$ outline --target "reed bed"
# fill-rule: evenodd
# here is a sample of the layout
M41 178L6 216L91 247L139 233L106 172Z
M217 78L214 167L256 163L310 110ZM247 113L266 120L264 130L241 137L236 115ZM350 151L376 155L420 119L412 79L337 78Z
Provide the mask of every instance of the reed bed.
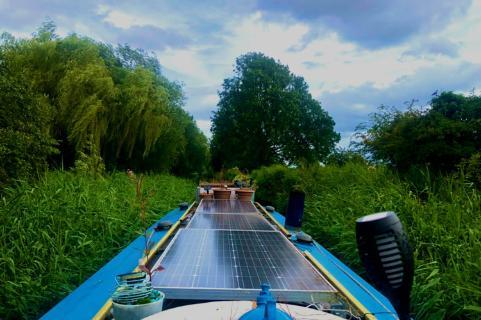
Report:
M116 173L98 179L67 172L49 172L37 184L20 183L14 188L5 189L0 199L0 318L5 319L34 319L40 316L97 270L142 232L142 223L135 208L135 188L125 173ZM145 177L144 188L149 195L148 208L148 220L153 221L178 205L179 202L193 200L195 185L190 181L166 175L153 175Z
M417 319L481 319L481 193L460 177L451 176L434 179L430 177L418 177L425 182L415 186L383 167L370 167L364 164L349 163L343 166L312 167L305 169L261 169L265 172L255 174L264 180L258 182L260 187L285 180L286 175L293 181L297 181L306 192L306 207L303 229L364 277L364 272L357 254L355 235L355 220L361 216L381 211L392 210L398 214L404 225L414 249L416 266L414 286L412 296L413 310ZM258 192L260 196L279 200L278 196ZM287 195L286 190L281 191L279 187L269 189ZM281 208L286 204L280 201L274 204ZM281 170L288 170L288 174L280 174ZM294 170L298 178L292 178Z

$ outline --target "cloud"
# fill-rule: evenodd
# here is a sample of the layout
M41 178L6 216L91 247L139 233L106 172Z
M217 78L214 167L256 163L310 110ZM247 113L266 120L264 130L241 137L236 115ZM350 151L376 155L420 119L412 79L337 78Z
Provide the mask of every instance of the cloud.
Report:
M364 47L371 48L377 48L399 44L419 33L429 33L443 27L453 19L465 13L472 0L461 0L457 1L445 0L427 0L423 1L411 0L395 1L373 0L369 1L333 0L320 1L314 0L269 0L265 1L259 1L258 8L273 19L283 20L289 17L309 24L314 33L324 27L339 33L345 40L354 42Z
M0 14L0 30L13 31L12 33L24 33L31 34L48 18L52 19L57 23L61 21L71 21L71 17L68 16L74 13L79 13L88 12L95 6L94 2L90 0L82 1L56 1L55 5L46 0L31 1L25 0L7 0L1 1Z
M430 38L419 42L406 51L403 55L409 55L419 57L423 57L427 55L444 55L448 57L455 58L459 55L459 50L461 46L459 42L455 42L445 38Z
M320 98L323 106L333 117L345 142L358 123L367 120L369 114L382 104L403 106L404 101L417 98L423 103L429 100L432 92L437 89L468 91L474 86L481 87L478 79L481 63L481 43L478 38L481 31L481 1L474 1L469 8L470 1L429 0L418 2L413 0L397 1L365 0L356 1L340 0L315 1L299 0L234 1L212 0L201 2L192 0L152 2L147 4L113 0L65 2L14 0L0 0L0 32L5 31L24 37L32 33L48 15L58 26L58 33L63 36L73 32L112 44L125 43L154 52L162 66L162 72L169 78L183 83L187 99L185 107L208 133L209 120L218 100L217 92L221 87L223 79L231 76L235 58L250 51L260 51L288 65L292 72L305 78L313 95Z
M211 126L212 125L210 120L205 120L200 119L196 120L197 125L202 132L206 135L206 137L210 138L212 134L211 134L210 130Z
M326 109L336 122L336 129L341 132L347 132L351 131L358 125L368 121L370 113L376 112L377 108L382 105L394 106L402 110L406 108L408 103L413 99L418 100L417 104L421 106L426 106L432 97L431 95L435 90L444 91L449 91L466 92L466 88L481 87L481 78L478 77L481 72L481 65L476 65L468 63L461 63L453 66L423 68L412 75L401 78L387 88L377 88L371 84L367 83L356 87L351 87L335 93L326 92L319 97L324 109Z
M353 131L350 131L346 132L342 132L340 141L337 143L337 147L344 149L348 149L350 146L351 142L356 141L355 132Z
M192 113L194 117L202 119L208 119L212 116L212 111L216 109L219 98L217 94L218 86L190 86L187 90L187 104L186 106L190 113Z
M159 28L155 26L147 25L149 26L134 26L124 30L120 30L114 34L117 43L127 43L133 47L145 49L146 51L161 50L168 48L186 48L191 42L192 40L173 30L167 30Z
M304 61L303 64L307 69L313 69L321 66L321 63L313 61Z
M140 17L134 16L118 10L110 10L104 5L100 5L97 11L100 15L105 14L105 18L102 20L111 24L116 27L124 29L128 29L135 26L142 26L149 25Z
M201 101L201 102L203 105L207 105L216 106L219 101L219 96L216 94L211 94L204 96Z

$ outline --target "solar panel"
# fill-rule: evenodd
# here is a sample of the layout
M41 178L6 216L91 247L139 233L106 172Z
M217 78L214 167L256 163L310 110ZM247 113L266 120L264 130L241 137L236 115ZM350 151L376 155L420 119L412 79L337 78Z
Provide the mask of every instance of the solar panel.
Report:
M258 293L261 283L270 283L273 293L279 301L302 302L319 301L333 296L336 291L307 261L281 233L276 231L249 231L196 229L181 229L155 265L162 265L166 270L155 273L152 278L153 287L162 290L169 299L235 300L254 299Z
M251 201L227 200L203 199L200 203L195 213L208 213L212 214L225 213L258 213L256 208Z
M274 229L262 216L251 214L235 214L232 213L228 214L195 214L187 228L206 229L218 229L241 230L266 230L273 231Z

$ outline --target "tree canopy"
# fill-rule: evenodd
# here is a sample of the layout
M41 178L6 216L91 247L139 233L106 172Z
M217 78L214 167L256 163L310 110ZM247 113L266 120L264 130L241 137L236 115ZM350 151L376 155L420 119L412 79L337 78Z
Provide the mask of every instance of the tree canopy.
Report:
M212 118L212 134L211 149L214 167L218 169L222 167L235 167L252 169L275 163L296 164L323 160L333 149L335 144L339 140L339 136L334 130L334 121L308 91L308 86L302 77L292 74L288 67L260 53L248 53L237 58L233 77L224 80L217 109Z
M444 92L438 96L433 98L427 110L410 109L404 112L394 109L385 108L380 112L373 115L371 125L365 133L361 133L362 140L361 144L364 151L370 154L375 160L387 162L401 171L406 170L413 166L428 167L435 170L442 171L453 170L462 160L470 157L481 149L481 97L473 95L467 96L450 92Z
M17 168L23 167L30 172L46 165L72 167L80 157L90 156L103 159L107 168L116 169L128 168L152 171L174 171L187 175L195 173L201 174L206 170L210 160L207 139L197 127L192 117L183 110L184 96L181 85L170 81L162 75L160 65L156 58L142 51L126 45L115 47L73 34L63 38L55 35L55 25L48 21L29 39L16 39L8 34L3 34L0 40L0 108L2 127L0 137L0 159L9 158L0 165L0 175L12 178L22 177ZM28 154L27 149L39 150L34 157ZM25 161L31 164L25 167Z
M0 63L0 189L10 183L14 179L26 179L35 173L43 171L47 166L47 157L57 151L55 147L56 143L48 133L53 119L51 110L44 96L32 91L28 80L25 76L13 73L9 66ZM2 61L2 54L0 50L0 62Z

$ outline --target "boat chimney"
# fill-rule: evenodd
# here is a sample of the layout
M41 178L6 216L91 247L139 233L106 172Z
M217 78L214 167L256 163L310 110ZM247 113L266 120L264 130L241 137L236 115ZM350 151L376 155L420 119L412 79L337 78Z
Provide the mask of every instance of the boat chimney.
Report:
M285 226L287 228L301 229L302 224L302 220L304 212L305 192L298 190L292 190L289 195L288 205L286 213Z

